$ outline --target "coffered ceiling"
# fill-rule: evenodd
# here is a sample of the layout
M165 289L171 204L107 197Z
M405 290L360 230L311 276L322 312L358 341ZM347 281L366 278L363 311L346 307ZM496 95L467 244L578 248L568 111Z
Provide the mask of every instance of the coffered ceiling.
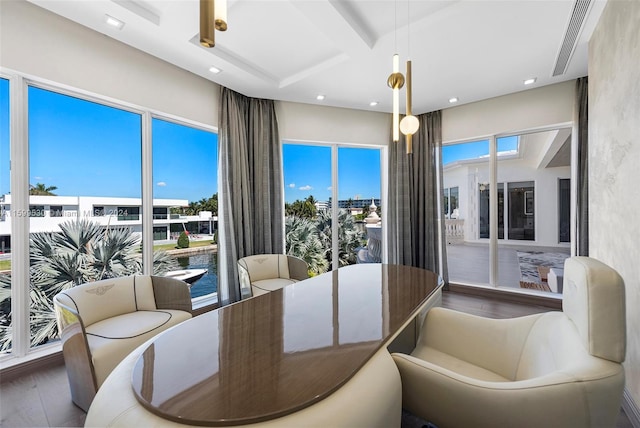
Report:
M376 111L391 111L391 91L386 85L394 52L400 54L402 71L407 57L413 61L413 111L417 114L451 106L449 99L458 97L458 105L576 78L587 74L587 43L604 6L605 1L587 0L513 0L495 1L473 0L228 0L228 32L216 32L216 47L207 50L199 45L199 1L192 0L29 0L35 4L196 74L249 96ZM125 22L122 30L106 25L105 14ZM523 80L534 77L536 82L525 87ZM217 75L208 70L213 66L221 70ZM326 98L322 101L315 99L320 93Z

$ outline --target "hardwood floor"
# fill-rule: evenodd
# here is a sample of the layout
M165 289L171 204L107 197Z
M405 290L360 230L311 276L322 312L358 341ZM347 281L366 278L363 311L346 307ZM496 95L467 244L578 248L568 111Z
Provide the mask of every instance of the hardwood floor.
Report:
M85 413L72 403L64 364L59 363L50 365L15 379L0 382L0 427L75 427L84 425ZM502 301L484 297L480 297L454 292L445 292L443 296L443 306L449 308L491 318L507 318L549 311L547 307ZM402 428L421 428L425 422L405 412L402 421ZM631 424L622 410L615 428L632 428Z
M72 403L66 371L63 363L58 363L36 371L16 379L7 382L3 381L0 385L0 426L5 427L78 427L84 425L86 414Z

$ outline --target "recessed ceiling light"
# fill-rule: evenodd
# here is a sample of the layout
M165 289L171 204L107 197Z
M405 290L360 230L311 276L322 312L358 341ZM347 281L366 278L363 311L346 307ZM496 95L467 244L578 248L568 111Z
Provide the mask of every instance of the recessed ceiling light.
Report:
M457 97L453 97L448 100L450 104L451 103L455 103L458 102L458 98Z
M368 104L373 107L373 106L377 106L379 103L376 101L372 101Z
M318 95L317 95L316 99L320 101L324 100L325 99L325 95L320 94Z
M529 85L535 83L537 79L535 78L530 78L523 81L524 85Z
M215 74L220 73L222 70L214 66L211 66L209 69L209 71Z
M105 14L104 21L110 26L114 27L118 29L122 29L124 27L125 23L109 15Z

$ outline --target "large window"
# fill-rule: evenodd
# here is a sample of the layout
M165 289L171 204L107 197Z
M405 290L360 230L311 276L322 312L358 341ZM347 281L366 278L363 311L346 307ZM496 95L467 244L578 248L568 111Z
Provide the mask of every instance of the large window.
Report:
M10 127L9 80L0 77L0 294L0 330L3 339L0 343L0 353L11 351L11 337L12 329L10 313L11 309L10 299L12 286L10 273L12 265L11 250L11 206L9 201L10 187Z
M30 271L32 291L31 335L30 342L32 347L48 343L57 337L57 329L50 302L54 295L63 290L78 284L141 272L142 261L139 249L142 226L140 220L142 123L140 114L30 85L28 94L30 209L31 267ZM94 217L93 202L98 199L107 205L117 206L116 216ZM68 216L62 216L62 204L68 205ZM136 220L124 226L118 223L126 220ZM119 205L123 199L132 202L124 206ZM44 251L49 245L54 251Z
M569 230L569 221L570 129L560 129L519 135L511 135L483 141L445 145L443 149L445 200L444 206L448 248L447 249L450 281L465 284L479 284L560 293L561 289L548 277L561 277L564 259L569 256ZM458 218L451 219L451 189L458 187ZM492 234L491 221L495 221L495 238ZM490 153L492 143L496 149ZM495 167L495 177L491 172Z
M117 214L117 221L140 221L140 206L118 206L116 210Z
M283 144L285 200L286 251L307 261L312 274L318 274L343 266L356 263L359 249L365 249L370 229L364 219L369 215L371 204L375 205L376 216L380 211L380 163L381 149L376 148L348 147L321 145ZM381 228L379 224L372 223L372 227Z
M443 147L443 185L446 191L444 196L448 198L444 207L448 265L450 282L489 284L489 250L487 245L473 245L482 238L488 237L489 229L489 174L488 167L489 141L481 140L447 145ZM451 189L456 189L455 209L457 209L456 218L452 218L453 211L452 204Z
M338 201L346 207L338 212L338 218L339 247L338 254L340 267L358 262L381 262L381 222L365 221L372 210L378 219L382 210L380 197L381 187L381 149L346 147L338 147ZM369 239L370 245L366 246Z
M154 249L156 261L162 248L170 248L167 254L173 270L180 271L183 279L192 284L190 289L192 297L200 300L217 298L217 227L218 205L217 172L217 135L210 131L182 123L155 118L152 120L154 217ZM185 242L189 242L187 248L174 248ZM179 241L180 235L184 235L183 239Z
M459 214L459 205L458 200L459 190L458 186L450 188L444 188L444 210L445 218L449 219L450 218L454 219L458 218Z
M283 169L285 192L285 224L286 252L297 256L307 261L311 274L318 274L323 273L331 269L332 261L332 197L333 193L332 184L332 148L328 146L316 146L297 144L283 144Z
M24 87L9 98L9 80L0 79L0 350L21 358L33 348L57 343L57 329L52 299L59 291L82 283L131 274L150 273L157 275L192 267L169 253L177 245L170 232L174 224L190 234L191 240L213 241L217 224L217 208L211 209L211 200L217 200L216 135L204 126L186 126L151 118L151 112L45 85L15 76L16 86ZM22 120L9 121L9 112L20 112L21 104L28 107ZM19 143L10 150L15 154L9 169L10 139L15 137ZM12 239L17 247L28 246L29 252L11 253ZM204 261L208 272L215 274L215 259ZM12 307L11 301L29 299L24 307ZM215 297L216 283L201 292ZM154 242L155 251L147 253L143 242ZM202 134L205 144L193 144L198 138L194 134ZM14 275L26 279L11 286ZM19 187L17 191L9 186L10 177ZM25 231L12 237L12 229ZM143 156L144 151L153 154L153 159ZM169 132L171 127L182 128L177 132ZM9 102L16 99L16 109ZM142 133L148 125L151 132ZM193 210L200 203L202 208Z

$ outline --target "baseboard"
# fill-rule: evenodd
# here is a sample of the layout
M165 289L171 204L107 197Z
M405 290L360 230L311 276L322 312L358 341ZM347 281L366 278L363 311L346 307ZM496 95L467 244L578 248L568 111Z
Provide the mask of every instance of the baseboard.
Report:
M64 364L64 358L61 350L47 355L43 356L8 367L5 368L0 371L0 383L8 382L27 375L36 371L55 365Z
M640 428L640 409L631 396L628 390L625 387L622 403L622 407L625 413L631 424L635 428Z
M479 287L450 283L448 291L463 294L467 294L475 296L500 300L511 302L541 306L556 310L562 310L562 298L547 297L543 295L534 294L503 290L491 287Z

